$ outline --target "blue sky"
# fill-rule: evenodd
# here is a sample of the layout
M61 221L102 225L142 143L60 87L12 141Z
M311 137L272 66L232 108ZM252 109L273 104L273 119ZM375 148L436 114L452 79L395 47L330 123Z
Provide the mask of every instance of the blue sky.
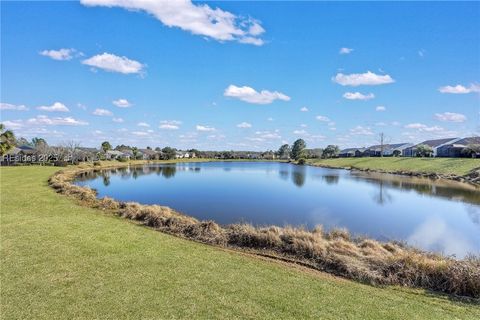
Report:
M103 141L153 147L170 145L179 148L255 150L276 149L283 143L291 143L297 138L305 139L309 148L337 144L343 147L375 144L378 133L385 132L391 142L418 142L429 138L462 136L478 134L480 119L480 2L333 3L327 2L202 2L177 1L168 5L159 1L148 4L133 0L85 0L81 2L1 2L1 121L18 135L30 138L41 135L51 144L69 140L80 141L83 146L97 146Z

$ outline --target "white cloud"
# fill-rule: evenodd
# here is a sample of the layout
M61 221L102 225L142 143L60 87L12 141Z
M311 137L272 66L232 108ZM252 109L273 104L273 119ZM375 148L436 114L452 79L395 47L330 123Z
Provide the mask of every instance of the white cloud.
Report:
M62 61L66 60L70 60L73 58L73 54L77 51L74 49L70 49L62 48L64 49L54 50L44 50L40 52L40 55L46 56L51 58L52 59Z
M237 127L240 128L251 128L252 126L251 124L246 122L244 122L237 124Z
M21 111L26 111L30 109L24 105L17 105L6 103L0 103L0 110L4 110Z
M173 120L165 120L160 122L159 128L165 130L178 130L181 123L181 121Z
M347 92L342 96L346 99L351 100L369 100L374 98L376 96L372 93L367 94L363 94L359 92Z
M302 112L307 112L310 110L306 107L303 107L299 110Z
M63 118L59 117L49 118L48 116L42 115L38 115L37 117L28 119L26 123L30 125L60 125L71 126L88 125L88 122L77 120L71 117L67 117Z
M424 49L422 49L418 51L418 55L422 58L425 56L426 52L426 50Z
M463 122L467 120L466 116L462 114L449 112L445 112L443 113L437 113L435 114L435 118L440 121L453 122Z
M55 102L53 105L49 106L40 106L36 108L39 110L50 112L69 112L69 110L64 104L59 102Z
M377 112L381 112L386 111L386 107L384 106L377 106L376 109Z
M149 134L148 132L142 131L133 131L132 134L136 136L148 136Z
M214 39L218 41L239 41L237 42L263 46L264 42L259 36L265 32L259 21L249 18L240 17L219 8L212 8L206 4L194 4L189 0L163 1L112 0L81 0L82 5L92 6L120 7L132 11L144 11L152 15L168 27L176 27L194 34Z
M279 133L279 130L274 130L276 131L256 131L254 137L250 137L246 138L247 140L257 142L262 142L268 140L276 140L281 139L281 137Z
M116 117L112 118L112 121L118 123L123 123L124 121L124 119L122 118L114 118Z
M451 85L441 87L438 89L441 93L460 94L465 94L477 92L480 92L480 85L476 84L472 84L468 87L459 84L454 86L449 86Z
M320 115L316 116L316 119L323 122L329 122L331 121L328 117Z
M206 132L212 132L216 130L214 127L207 126L201 125L196 125L196 129L197 131Z
M341 49L340 47L339 54L350 54L353 50L354 52L354 49L345 47L342 47Z
M294 130L293 133L294 135L301 136L306 140L311 142L313 141L324 140L325 138L325 136L321 135L316 135L312 134L307 131L303 129L299 130Z
M247 86L240 87L233 85L228 86L224 92L224 96L229 97L237 98L245 102L256 104L270 104L276 100L289 101L290 97L280 92L275 91L273 92L267 90L263 90L259 92L252 88Z
M295 130L294 129L293 134L300 135L306 135L308 134L306 130L302 129L303 130Z
M267 121L271 122L275 120L271 117L270 117L266 119L268 120Z
M7 129L11 129L14 130L22 128L24 125L22 120L15 120L11 121L7 120L8 121L2 121L2 123Z
M437 126L428 126L424 124L420 123L413 123L405 125L405 128L410 129L414 129L423 132L428 132L443 131L444 129L444 128Z
M124 56L120 57L113 54L107 53L102 53L94 56L88 59L83 60L82 63L89 66L111 72L116 72L124 74L139 74L143 72L145 65L137 61L129 59Z
M110 111L105 109L97 108L97 110L96 108L92 114L94 115L101 116L111 116L114 114Z
M126 99L118 99L111 102L116 106L120 108L127 108L133 105Z
M141 127L149 127L151 126L147 123L143 122L139 122L137 125Z
M359 74L352 74L346 75L348 74L339 73L331 80L343 86L349 86L372 85L377 85L388 84L396 81L389 75L378 75L370 71L365 72L367 73Z
M357 126L349 130L351 135L365 135L369 136L374 134L370 127Z

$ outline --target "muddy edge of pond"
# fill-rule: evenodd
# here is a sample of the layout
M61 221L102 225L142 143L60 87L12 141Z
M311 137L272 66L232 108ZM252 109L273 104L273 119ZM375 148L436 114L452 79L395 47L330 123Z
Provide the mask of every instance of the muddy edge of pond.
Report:
M469 257L459 260L439 254L426 252L397 242L384 243L371 239L352 237L346 229L334 229L325 233L320 225L311 231L302 228L269 226L270 227L257 227L247 224L233 224L222 226L212 221L200 221L193 217L182 214L170 208L157 205L143 205L133 202L121 202L108 197L99 199L95 190L71 184L79 173L135 165L159 163L176 163L176 161L165 162L155 161L133 161L128 163L115 163L83 164L66 168L55 173L48 180L50 186L59 193L75 198L80 205L102 210L103 212L128 219L161 232L207 244L276 257L280 259L286 258L307 265L311 268L372 285L397 285L422 288L474 300L480 303L480 257Z

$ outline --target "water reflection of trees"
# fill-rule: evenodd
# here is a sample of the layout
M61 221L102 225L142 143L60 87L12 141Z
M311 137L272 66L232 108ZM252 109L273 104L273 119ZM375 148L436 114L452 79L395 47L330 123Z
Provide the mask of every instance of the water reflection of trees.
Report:
M306 177L306 173L305 166L296 166L293 168L292 175L292 180L294 184L298 187L302 187L305 183Z
M289 176L289 172L288 170L280 169L279 172L279 177L283 180L288 180Z
M363 182L374 184L380 187L380 195L377 196L379 200L385 201L385 192L390 188L397 189L403 191L413 191L421 195L425 195L466 202L467 203L478 205L480 204L480 191L476 188L462 187L462 186L447 182L408 177L398 177L390 175L382 175L363 173L352 173L352 179Z
M339 180L339 176L337 175L322 175L322 181L329 185L338 184Z
M76 181L85 181L92 180L98 178L102 178L104 186L110 185L110 179L112 175L118 176L122 179L131 179L129 178L137 179L141 176L152 174L160 175L167 179L175 176L177 170L186 171L199 172L201 168L197 167L183 167L179 169L176 165L165 165L163 166L137 166L117 168L84 172L80 174L76 177Z

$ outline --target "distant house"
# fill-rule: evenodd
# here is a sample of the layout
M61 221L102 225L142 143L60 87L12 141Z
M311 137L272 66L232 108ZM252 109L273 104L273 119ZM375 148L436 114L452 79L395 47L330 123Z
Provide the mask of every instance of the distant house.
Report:
M115 150L108 150L105 154L105 158L108 160L130 159L130 155L121 151Z
M264 152L261 154L261 158L264 159L268 160L272 160L276 159L275 153L271 151L266 151L268 152Z
M339 156L340 157L361 157L363 156L366 149L367 148L347 148L340 151Z
M94 148L80 147L77 149L77 153L76 158L80 161L95 161L99 160L99 156L100 150Z
M382 146L383 145L375 145L368 148L364 151L365 156L376 157L381 156L385 156L402 155L403 150L404 150L412 146L412 144L410 143L398 143L396 144L386 144Z
M400 143L398 144L390 144L389 147L389 152L391 149L392 154L390 155L399 156L403 155L403 151L408 148L414 145L411 143Z
M185 158L191 158L195 157L195 155L194 153L190 153L186 151L184 151L178 150L180 151L176 151L176 155L174 156L178 159Z
M25 145L15 147L9 150L2 158L2 165L9 165L17 163L26 163L37 162L36 155L36 150L32 147Z
M480 153L466 154L463 151L471 145L480 145L480 137L469 137L460 139L444 144L437 148L437 157L463 157L467 156L472 157L476 157L476 158L480 157Z
M142 159L145 160L154 160L159 159L159 155L156 151L149 149L139 149L139 150L142 154Z
M416 152L418 146L421 145L426 145L431 147L433 151L433 156L436 157L438 148L442 147L444 145L453 143L461 139L459 138L445 138L443 139L427 140L413 146L408 147L403 150L402 155L406 157L415 157L417 153Z

